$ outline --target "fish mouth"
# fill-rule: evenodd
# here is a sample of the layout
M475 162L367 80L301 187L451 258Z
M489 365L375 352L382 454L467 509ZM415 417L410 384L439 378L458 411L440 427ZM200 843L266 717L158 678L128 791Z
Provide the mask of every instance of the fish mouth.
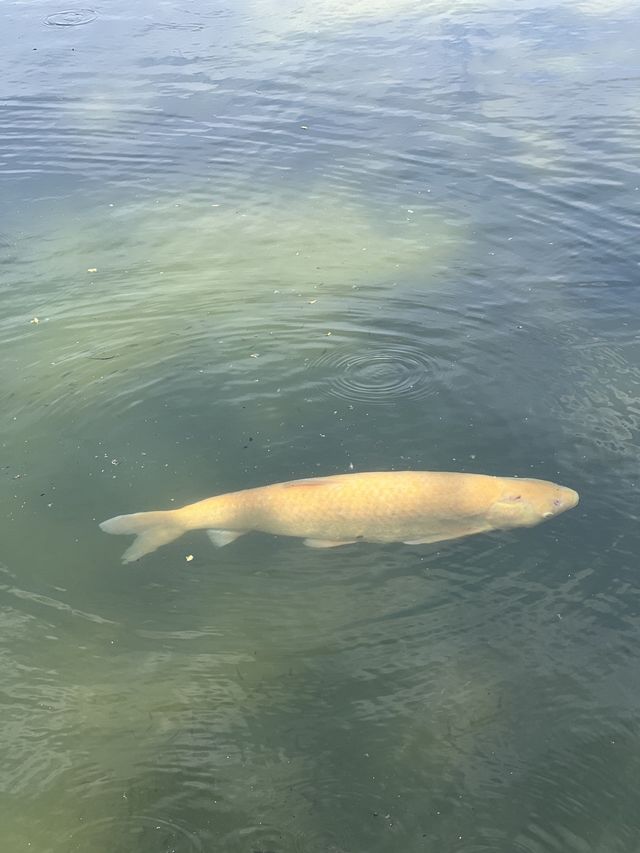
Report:
M563 493L562 500L565 509L571 509L575 507L579 502L580 498L578 492L572 489L566 488Z
M579 503L579 495L575 490L565 487L557 498L554 499L554 510L543 513L543 518L547 519L573 508Z

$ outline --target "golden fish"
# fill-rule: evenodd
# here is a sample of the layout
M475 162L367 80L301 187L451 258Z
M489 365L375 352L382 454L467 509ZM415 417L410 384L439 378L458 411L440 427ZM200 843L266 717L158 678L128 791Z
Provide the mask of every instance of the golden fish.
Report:
M327 548L358 542L421 544L453 539L491 530L533 526L576 506L580 497L574 490L542 480L499 477L465 473L400 471L357 473L291 481L219 495L177 509L117 516L101 523L101 530L114 534L136 534L136 539L123 555L123 563L134 561L192 529L206 529L215 545L224 546L251 530L303 538L308 547Z

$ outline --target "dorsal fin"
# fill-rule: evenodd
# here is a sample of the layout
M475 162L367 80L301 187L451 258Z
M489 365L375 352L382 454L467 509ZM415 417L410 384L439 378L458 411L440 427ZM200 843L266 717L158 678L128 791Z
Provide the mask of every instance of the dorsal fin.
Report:
M313 488L328 485L334 482L334 478L327 477L325 478L314 478L287 482L282 484L282 488Z

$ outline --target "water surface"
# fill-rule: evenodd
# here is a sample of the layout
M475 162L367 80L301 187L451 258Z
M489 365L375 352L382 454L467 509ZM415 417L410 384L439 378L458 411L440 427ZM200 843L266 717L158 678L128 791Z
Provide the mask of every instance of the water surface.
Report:
M259 853L497 853L638 853L636 782L640 768L639 596L637 588L639 403L640 20L634 2L359 2L121 3L93 8L6 1L3 6L0 106L0 395L3 423L0 439L1 807L2 850L47 853ZM195 532L130 567L118 563L125 541L101 535L96 522L118 513L177 505L213 494L291 478L338 472L404 468L470 471L549 478L580 490L581 506L541 527L427 547L361 545L323 553L255 533L218 552Z

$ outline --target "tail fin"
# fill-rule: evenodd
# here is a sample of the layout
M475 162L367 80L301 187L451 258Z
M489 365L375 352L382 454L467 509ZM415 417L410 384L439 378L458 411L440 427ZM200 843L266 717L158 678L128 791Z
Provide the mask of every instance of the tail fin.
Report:
M117 516L103 522L99 526L105 532L112 534L135 534L136 538L128 549L123 553L122 562L127 563L134 561L181 536L185 531L185 527L178 522L174 511L156 511Z

